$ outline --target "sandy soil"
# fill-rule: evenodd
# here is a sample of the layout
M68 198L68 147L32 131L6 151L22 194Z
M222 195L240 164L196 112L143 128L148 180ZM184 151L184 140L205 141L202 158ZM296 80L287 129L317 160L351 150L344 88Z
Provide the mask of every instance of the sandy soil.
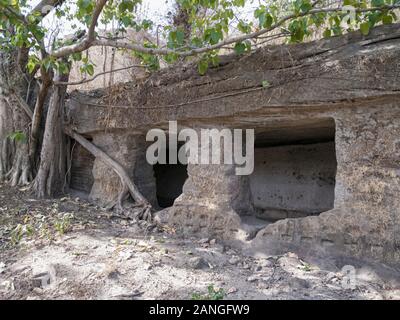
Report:
M169 228L147 230L78 199L65 198L45 201L34 201L27 192L0 185L0 299L216 299L220 298L229 299L400 299L399 273L394 270L384 275L371 267L357 268L354 276L349 283L347 274L339 268L327 270L303 260L294 253L263 258L244 257L241 253L214 239L182 238Z

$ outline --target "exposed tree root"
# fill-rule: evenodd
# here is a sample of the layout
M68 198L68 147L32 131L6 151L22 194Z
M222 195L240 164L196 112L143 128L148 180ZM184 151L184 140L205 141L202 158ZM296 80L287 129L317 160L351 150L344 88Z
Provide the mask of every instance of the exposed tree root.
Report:
M6 138L0 140L0 182L6 181L8 173L11 171L11 165L13 157L14 152L12 143Z
M46 72L44 68L41 69L42 79L42 84L40 84L40 88L38 94L32 118L31 140L29 154L32 164L35 164L37 157L37 152L39 143L41 128L40 129L41 124L41 120L43 116L45 102L48 95L49 88L51 87L51 84L49 76Z
M11 169L7 174L6 177L12 186L24 186L29 184L32 180L32 173L28 151L28 145L25 143L19 143L14 159L13 165Z
M82 136L74 131L66 130L65 133L82 145L86 149L97 158L113 169L120 179L122 186L121 190L114 202L107 207L110 209L117 208L115 209L135 220L144 220L150 222L152 221L152 207L148 200L143 196L125 170L121 165L104 152ZM124 208L123 203L129 195L130 195L136 203L128 208Z
M23 110L19 108L13 108L11 107L18 103L3 96L0 102L0 180L9 182L13 186L24 186L29 184L32 180L32 169L28 153L29 146L27 141L12 141L9 136L12 132L22 132L26 137L30 120Z
M7 175L11 169L12 165L12 161L14 153L14 146L10 140L7 136L9 133L10 124L9 117L10 110L5 99L0 95L0 182L5 181Z
M66 139L62 126L64 105L66 90L66 86L56 86L52 91L47 114L39 167L33 186L33 190L38 198L51 197L55 195L62 194L67 170ZM56 75L56 79L68 81L69 74Z

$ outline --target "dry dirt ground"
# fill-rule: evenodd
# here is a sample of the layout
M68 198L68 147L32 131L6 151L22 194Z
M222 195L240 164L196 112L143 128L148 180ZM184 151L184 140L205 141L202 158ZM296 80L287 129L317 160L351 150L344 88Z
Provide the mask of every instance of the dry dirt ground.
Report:
M175 234L173 230L168 228L148 230L141 228L127 220L116 217L103 210L76 198L67 197L55 200L38 201L31 198L26 191L10 188L0 184L0 299L242 299L400 299L399 273L392 269L384 278L374 268L366 267L356 269L356 282L346 287L346 275L339 268L327 270L303 260L292 252L284 255L259 258L245 257L235 250L214 239L185 238Z

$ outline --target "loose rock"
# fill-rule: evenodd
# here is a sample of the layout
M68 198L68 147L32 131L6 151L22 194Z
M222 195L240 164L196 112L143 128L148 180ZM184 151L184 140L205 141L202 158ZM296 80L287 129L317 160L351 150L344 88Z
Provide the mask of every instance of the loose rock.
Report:
M202 269L208 267L208 264L203 258L199 257L193 257L188 260L188 266L193 269Z
M240 258L236 256L231 257L228 261L231 265L235 265L239 263L240 262Z
M259 279L258 278L258 277L253 275L253 276L248 277L247 280L249 282L254 282Z

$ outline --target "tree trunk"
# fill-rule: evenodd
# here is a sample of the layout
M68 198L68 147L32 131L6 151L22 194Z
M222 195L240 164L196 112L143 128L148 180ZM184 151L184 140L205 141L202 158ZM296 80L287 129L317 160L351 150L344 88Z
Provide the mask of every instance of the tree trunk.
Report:
M29 145L28 141L29 137L29 128L31 119L27 115L23 109L19 106L18 102L14 99L8 99L9 103L8 104L14 106L12 110L12 118L14 126L13 132L21 132L24 138L18 139L14 139L13 143L15 147L15 151L11 170L8 172L7 177L12 186L23 186L29 184L32 180L32 168L30 163L29 154Z
M32 179L32 168L29 158L29 148L28 141L31 118L32 111L28 103L28 97L31 86L32 78L28 76L24 70L28 59L28 51L23 48L10 52L0 52L0 162L0 178L9 180L13 186L20 185L27 185ZM11 140L9 135L16 132L20 132L20 139Z
M14 154L14 146L8 136L12 132L13 128L10 124L10 119L12 119L11 110L6 100L0 94L0 183L6 180L7 173L11 170L13 156Z
M34 184L34 190L38 198L52 197L60 194L64 192L66 173L66 138L63 132L63 117L64 103L66 91L66 86L53 86L47 115L41 153L39 169ZM55 81L68 82L69 75L57 75Z
M34 111L32 118L31 140L29 152L29 156L32 164L35 164L38 157L38 147L40 143L41 131L41 126L44 108L45 103L48 95L49 90L51 87L51 81L50 74L42 67L40 71L41 72L42 82L39 87L38 95L37 96Z

